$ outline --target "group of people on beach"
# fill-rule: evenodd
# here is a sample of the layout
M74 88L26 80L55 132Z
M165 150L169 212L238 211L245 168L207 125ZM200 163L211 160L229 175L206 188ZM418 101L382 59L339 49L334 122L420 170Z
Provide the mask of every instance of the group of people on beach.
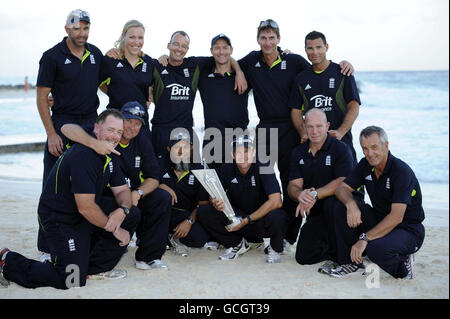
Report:
M87 42L92 20L88 12L77 9L68 14L65 27L67 37L44 53L40 61L37 85L37 106L48 137L44 153L43 187L38 207L38 249L42 254L40 260L29 259L6 248L0 250L0 284L6 288L11 281L28 288L49 286L61 289L85 285L88 278L120 278L126 276L126 271L115 268L126 251L132 237L136 235L135 267L142 270L169 269L162 258L168 249L181 256L188 256L191 247L215 250L225 248L218 259L233 260L253 249L266 253L266 263L279 263L282 256L295 247L295 259L300 265L321 263L319 272L338 278L364 271L365 257L395 278L413 279L413 257L424 241L422 197L419 183L410 167L390 153L387 134L380 126L368 126L360 132L359 140L364 156L358 163L350 129L357 118L361 103L351 64L345 61L337 64L327 59L328 44L323 33L312 31L305 36L305 52L310 63L300 55L280 49L280 27L271 19L261 21L257 29L257 43L261 48L238 60L232 58L233 49L230 38L222 33L211 39L211 57L186 57L191 39L185 31L174 31L167 45L170 54L155 60L143 52L145 28L138 20L126 22L117 44L104 55L98 48ZM192 171L214 168L229 201L211 197ZM205 132L201 143L193 127L193 104L198 89L201 96L204 113ZM248 100L250 90L253 94L260 122L254 130L249 129ZM98 87L109 96L109 103L105 111L98 115ZM241 222L229 227L230 220L224 212L230 206ZM151 119L148 110L153 103L155 108ZM370 198L371 206L364 201L365 191ZM274 170L275 163L279 171L279 181Z

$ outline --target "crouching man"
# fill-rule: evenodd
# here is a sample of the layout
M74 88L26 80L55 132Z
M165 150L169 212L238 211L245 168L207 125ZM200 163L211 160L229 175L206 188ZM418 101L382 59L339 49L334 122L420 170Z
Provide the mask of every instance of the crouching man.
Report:
M422 196L419 183L412 169L405 163L390 153L387 135L381 127L369 126L360 132L360 143L365 157L358 164L353 172L348 176L337 190L336 195L340 201L335 207L334 212L338 260L339 266L332 270L331 275L335 277L341 277L357 271L362 267L362 253L366 252L368 258L392 276L396 278L413 279L412 267L413 255L422 245L426 233L422 224L424 217L424 211L422 207ZM371 201L372 205L356 203L350 194L361 185L365 186Z

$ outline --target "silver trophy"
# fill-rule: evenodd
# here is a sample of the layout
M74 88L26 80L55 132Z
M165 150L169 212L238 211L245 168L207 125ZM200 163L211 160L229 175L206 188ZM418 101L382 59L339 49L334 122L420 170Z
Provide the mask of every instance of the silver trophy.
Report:
M217 198L223 201L225 205L223 212L230 222L226 227L230 230L242 222L242 218L235 215L232 207L225 192L218 176L214 169L201 169L197 170L192 170L192 172L212 198Z

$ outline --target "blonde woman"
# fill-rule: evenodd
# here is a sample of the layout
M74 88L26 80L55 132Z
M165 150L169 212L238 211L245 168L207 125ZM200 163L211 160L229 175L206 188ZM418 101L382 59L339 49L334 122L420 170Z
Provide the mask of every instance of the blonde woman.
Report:
M151 57L145 54L142 50L144 43L145 28L142 23L136 20L130 20L124 26L120 38L117 40L115 45L119 58L116 59L105 56L103 60L101 76L102 82L100 89L109 96L109 103L106 108L114 108L120 110L124 104L130 101L137 101L142 105L149 105L149 89L153 82L153 74L154 64ZM148 131L148 111L146 107L145 120L147 129L144 131Z

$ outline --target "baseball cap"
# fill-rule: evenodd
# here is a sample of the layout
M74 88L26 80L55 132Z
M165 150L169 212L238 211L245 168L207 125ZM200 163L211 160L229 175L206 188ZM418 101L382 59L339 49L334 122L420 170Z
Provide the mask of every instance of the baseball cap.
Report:
M232 144L233 151L235 151L237 147L242 145L243 146L247 148L254 148L254 140L251 136L247 135L240 135L234 137L231 146Z
M140 120L145 126L145 115L146 113L144 108L139 102L135 101L131 101L124 104L121 110L122 115L127 119L136 119Z
M69 14L66 20L66 26L71 27L72 27L78 23L80 21L84 21L88 23L90 23L90 16L88 12L80 9L76 9L69 13Z
M181 141L185 141L189 143L190 144L192 144L191 138L189 133L185 129L179 130L175 129L171 131L170 138L168 145L171 147Z
M229 38L224 34L222 33L218 35L213 38L211 42L211 48L214 45L217 40L222 39L224 39L231 47L231 42Z

